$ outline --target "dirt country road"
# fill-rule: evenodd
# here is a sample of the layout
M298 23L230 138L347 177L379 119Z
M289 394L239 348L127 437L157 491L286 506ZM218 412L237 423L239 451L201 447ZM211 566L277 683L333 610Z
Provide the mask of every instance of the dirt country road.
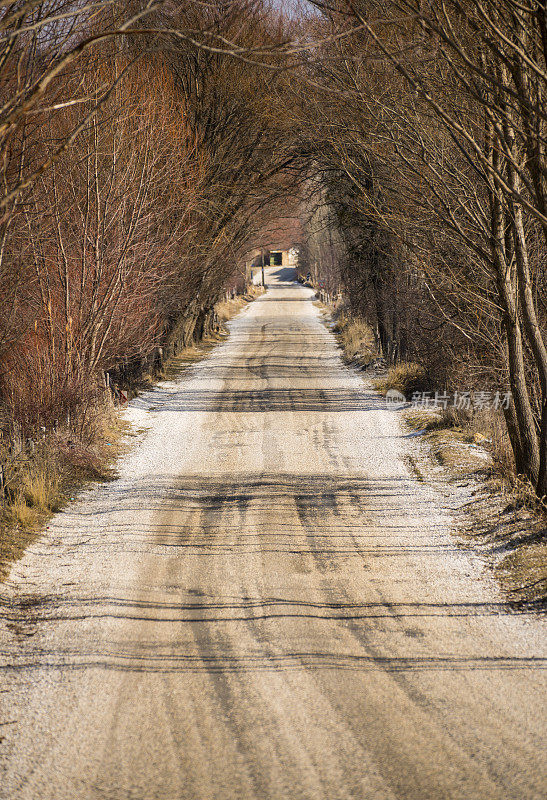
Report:
M269 271L269 290L231 323L231 336L177 381L163 384L134 402L127 415L146 431L121 463L119 480L88 490L54 520L45 535L29 549L0 590L0 795L3 800L336 800L532 800L546 797L545 643L539 618L508 614L477 560L457 548L441 492L411 476L404 465L406 441L395 412L365 386L361 377L343 365L333 337L320 320L309 290L292 282L286 270Z

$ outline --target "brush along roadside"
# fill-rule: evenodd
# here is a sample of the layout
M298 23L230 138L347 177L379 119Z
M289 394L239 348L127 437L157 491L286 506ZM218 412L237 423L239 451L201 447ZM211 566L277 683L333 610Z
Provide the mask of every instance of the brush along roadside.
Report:
M120 380L119 383L129 401L143 391L150 390L159 380L174 380L188 367L204 358L207 354L218 342L223 340L228 334L225 324L251 302L266 291L262 286L249 286L243 294L236 295L232 298L219 300L213 307L215 323L200 338L185 346L178 342L177 346L173 346L173 341L164 351L167 355L166 359L161 358L151 369L140 371ZM171 338L178 338L176 329Z
M39 431L31 442L17 447L15 452L9 436L0 437L0 463L2 467L0 501L0 582L7 577L11 563L21 557L26 549L41 533L51 516L73 499L76 493L90 483L116 479L115 462L130 448L130 437L138 435L127 422L123 421L111 403L106 401L87 410L85 434L68 428L55 431ZM220 322L219 330L191 346L180 349L176 355L164 362L158 372L140 375L132 385L127 387L127 396L132 397L163 379L174 379L182 374L186 368L203 359L212 348L229 334L222 325L265 290L260 287L252 287L245 294L217 304L215 308Z
M35 442L16 453L4 443L0 448L0 457L3 468L4 482L0 512L0 581L8 575L10 562L20 558L25 549L40 533L49 518L73 498L75 493L91 481L106 481L115 478L114 462L126 447L122 435L127 432L128 425L120 420L112 407L94 409L93 420L88 420L85 438L67 429L41 433Z
M265 289L261 286L249 286L244 293L229 299L224 299L216 303L214 308L219 324L218 329L207 334L199 341L178 350L177 354L172 356L162 364L161 369L153 375L147 376L146 382L142 381L138 388L138 392L150 388L159 380L173 380L180 376L187 368L203 359L218 343L226 338L229 334L225 324L258 297L265 293Z
M336 316L333 330L342 348L346 361L367 368L376 358L376 350L373 330L364 320L341 313Z
M323 321L335 336L343 353L343 358L346 363L365 369L378 364L378 356L373 329L365 320L359 317L355 317L344 311L344 306L327 305L319 300L315 300L315 304L322 313Z
M247 288L244 294L234 296L235 297L219 301L215 305L215 310L218 318L221 325L229 320L248 304L261 295L266 291L262 286L256 286L252 285Z
M410 470L420 481L446 479L463 492L467 501L458 507L457 528L461 544L485 556L508 603L515 609L547 610L547 503L537 498L532 486L515 473L514 464L502 413L493 409L463 410L452 408L418 408L403 409L407 435L415 444ZM375 382L376 388L384 394L391 388L410 398L415 391L429 391L431 387L424 372L416 365L403 364L388 371L386 376Z

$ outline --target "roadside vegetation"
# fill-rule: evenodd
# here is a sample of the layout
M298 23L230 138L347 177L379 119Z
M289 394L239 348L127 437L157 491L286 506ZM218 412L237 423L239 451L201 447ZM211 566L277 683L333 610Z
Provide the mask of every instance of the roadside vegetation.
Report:
M124 448L122 436L127 430L115 413L113 406L96 409L94 418L90 423L85 436L76 435L68 429L43 433L42 438L30 447L7 451L3 449L0 454L2 459L4 484L0 514L0 580L6 576L11 562L21 556L24 550L46 523L51 515L62 508L80 488L90 481L106 481L114 476L114 462Z
M411 401L416 393L447 398L436 411L426 402L408 416L417 440L427 442L434 464L457 480L476 480L476 492L484 485L488 496L462 517L471 528L485 531L474 544L490 542L515 597L545 597L547 590L546 523L544 512L547 495L547 182L545 97L547 56L544 7L537 3L397 0L331 4L316 0L319 15L310 22L317 38L329 33L340 38L322 44L317 62L302 77L304 113L301 134L314 158L307 173L301 219L303 231L302 271L325 296L342 296L346 313L359 325L367 323L386 374L376 375L381 391L395 390ZM350 359L360 363L358 352L339 338ZM415 463L416 474L423 479L428 469Z
M91 482L102 482L115 479L117 475L116 462L130 445L134 433L118 414L118 405L110 391L106 391L101 402L96 403L85 430L78 433L67 427L51 432L43 431L39 441L9 443L7 450L0 445L0 462L3 466L3 482L2 505L0 509L0 580L6 577L11 563L22 555L25 549L43 529L50 517L74 497L79 490ZM199 340L178 348L176 353L159 363L153 372L140 372L132 382L125 384L126 395L129 399L163 379L172 380L182 374L186 368L203 359L212 348L227 336L226 323L249 303L264 292L264 288L251 286L244 294L238 295L235 290L213 307L215 326Z
M267 54L284 40L283 24L261 2L240 2L220 7L139 2L70 3L65 0L25 1L6 5L0 14L0 92L0 154L2 162L0 209L0 488L1 515L0 564L17 553L52 512L58 509L83 481L107 479L122 432L113 407L128 400L134 392L195 357L220 333L222 322L245 302L247 253L278 213L279 195L291 192L290 154L275 147L285 124L274 115L281 78L272 80L268 89L257 95L254 84L274 57ZM261 44L265 53L252 65L225 55L213 43L223 40L225 51Z
M426 370L423 366L417 363L409 362L404 362L390 368L385 377L376 380L376 388L384 393L393 389L409 399L417 393L422 394L429 391L433 383Z
M547 496L547 309L546 120L544 112L546 49L544 9L534 2L421 2L414 0L329 4L317 0L318 15L308 22L320 44L320 55L302 76L302 139L311 154L301 213L304 240L302 272L331 297L343 292L351 316L370 324L379 353L388 366L419 364L430 379L430 390L445 393L509 392L512 401L502 410L516 476L524 476L539 497Z
M403 424L416 445L406 458L409 471L421 483L438 480L440 474L452 484L461 487L469 497L457 518L457 529L461 544L483 554L491 566L508 604L516 610L546 611L547 607L547 549L545 545L547 526L547 502L538 496L529 480L517 474L504 416L501 410L445 407L433 404L432 398L428 405L406 403L403 409ZM411 401L413 395L433 397L440 386L421 364L403 361L388 369L375 344L373 329L361 318L353 318L343 311L343 306L319 304L334 322L332 327L347 363L362 369L374 388L384 395L393 389Z
M366 369L377 356L373 331L365 320L353 317L342 310L336 312L335 319L334 331L338 338L345 357L349 362L357 364Z
M457 519L460 542L483 554L491 565L508 603L516 609L547 610L547 550L545 543L547 524L547 504L539 498L528 480L516 475L502 413L455 414L453 410L413 409L404 412L404 419L408 429L417 435L412 469L419 472L421 481L437 480L439 470L449 481L461 486L469 497Z

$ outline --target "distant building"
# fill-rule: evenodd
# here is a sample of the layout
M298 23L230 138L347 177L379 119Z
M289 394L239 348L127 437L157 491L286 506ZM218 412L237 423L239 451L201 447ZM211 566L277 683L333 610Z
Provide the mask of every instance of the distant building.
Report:
M298 268L298 262L299 250L295 246L288 249L256 249L250 252L247 257L247 279L255 283L261 283L261 270L263 264L266 267L278 267Z

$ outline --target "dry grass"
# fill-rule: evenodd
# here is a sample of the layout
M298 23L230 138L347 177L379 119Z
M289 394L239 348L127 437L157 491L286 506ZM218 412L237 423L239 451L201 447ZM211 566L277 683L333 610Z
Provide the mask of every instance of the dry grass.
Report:
M418 408L409 410L405 415L405 421L413 430L420 431L429 431L448 427L442 413L431 409L422 409Z
M54 472L48 470L41 466L39 468L30 472L24 479L22 487L22 495L27 506L38 511L56 511L60 490L60 485L59 476Z
M374 336L372 329L363 319L355 318L341 312L337 317L335 322L334 331L343 350L345 358L348 362L357 363L363 366L367 366L376 356Z
M94 440L83 440L67 430L49 434L46 438L38 443L33 454L21 454L16 458L9 459L6 453L2 454L6 478L6 491L0 515L0 580L7 575L10 563L20 557L28 545L37 537L50 516L61 508L78 489L90 481L104 481L115 477L113 462L123 450L122 437L126 427L110 408L96 409Z
M545 530L541 541L522 543L503 558L496 567L496 575L505 592L509 602L517 608L543 610L547 609L547 551Z
M28 530L32 528L38 519L36 512L36 510L28 505L23 496L18 496L13 502L6 507L7 520L13 524L19 525Z
M488 452L474 442L471 436L458 430L444 429L429 431L428 438L432 453L439 464L447 468L453 477L463 477L480 474L491 475L492 471L492 460Z
M405 423L414 430L424 432L424 439L429 445L431 454L440 465L449 469L452 475L460 477L466 475L492 472L492 457L487 437L473 429L466 414L452 408L422 409L423 408L411 409L405 413Z
M48 514L59 510L62 498L62 490L60 478L55 471L50 471L47 464L40 460L36 462L31 462L27 470L23 471L20 485L5 505L5 512L8 520L15 524L31 530L40 525Z
M407 363L401 363L389 369L387 375L383 378L375 382L375 386L379 392L385 393L390 390L396 390L410 400L415 392L426 392L431 390L431 382L424 367L414 362Z
M217 314L218 318L221 323L225 323L227 321L240 311L248 302L242 296L238 296L232 299L220 301L215 305L215 310Z
M225 323L239 312L240 310L257 297L264 293L265 289L260 286L249 286L245 294L236 296L235 298L227 300L222 300L216 303L214 308L218 318L221 323Z
M492 564L496 578L508 603L516 609L547 611L547 512L533 510L524 506L516 507L513 502L506 504L507 496L494 481L480 486L474 494L473 502L468 505L460 527L468 544L479 548L489 559Z
M547 607L547 509L542 506L529 482L515 475L514 468L501 413L485 410L473 415L455 410L416 409L406 412L405 421L411 429L425 432L420 440L427 445L424 464L409 464L411 471L422 481L424 472L430 473L432 464L440 465L451 480L462 481L468 486L471 479L474 483L473 500L465 506L459 521L459 528L465 542L487 555L493 567L495 576L509 604L515 608L543 610ZM431 458L428 468L427 453Z
M14 459L2 448L0 439L0 461L4 466L7 487L4 502L0 509L0 580L6 577L11 563L21 557L25 549L39 534L49 517L69 501L78 490L89 482L112 480L117 476L114 467L117 458L128 449L127 435L131 431L111 406L100 405L86 410L86 425L78 435L68 430L51 433L38 443L33 454L22 454ZM226 334L214 334L198 344L180 350L177 356L166 362L160 375L141 376L138 389L148 388L162 378L174 379L189 366L202 359ZM263 287L252 287L247 294L220 305L220 319L226 321L248 303L264 292Z

